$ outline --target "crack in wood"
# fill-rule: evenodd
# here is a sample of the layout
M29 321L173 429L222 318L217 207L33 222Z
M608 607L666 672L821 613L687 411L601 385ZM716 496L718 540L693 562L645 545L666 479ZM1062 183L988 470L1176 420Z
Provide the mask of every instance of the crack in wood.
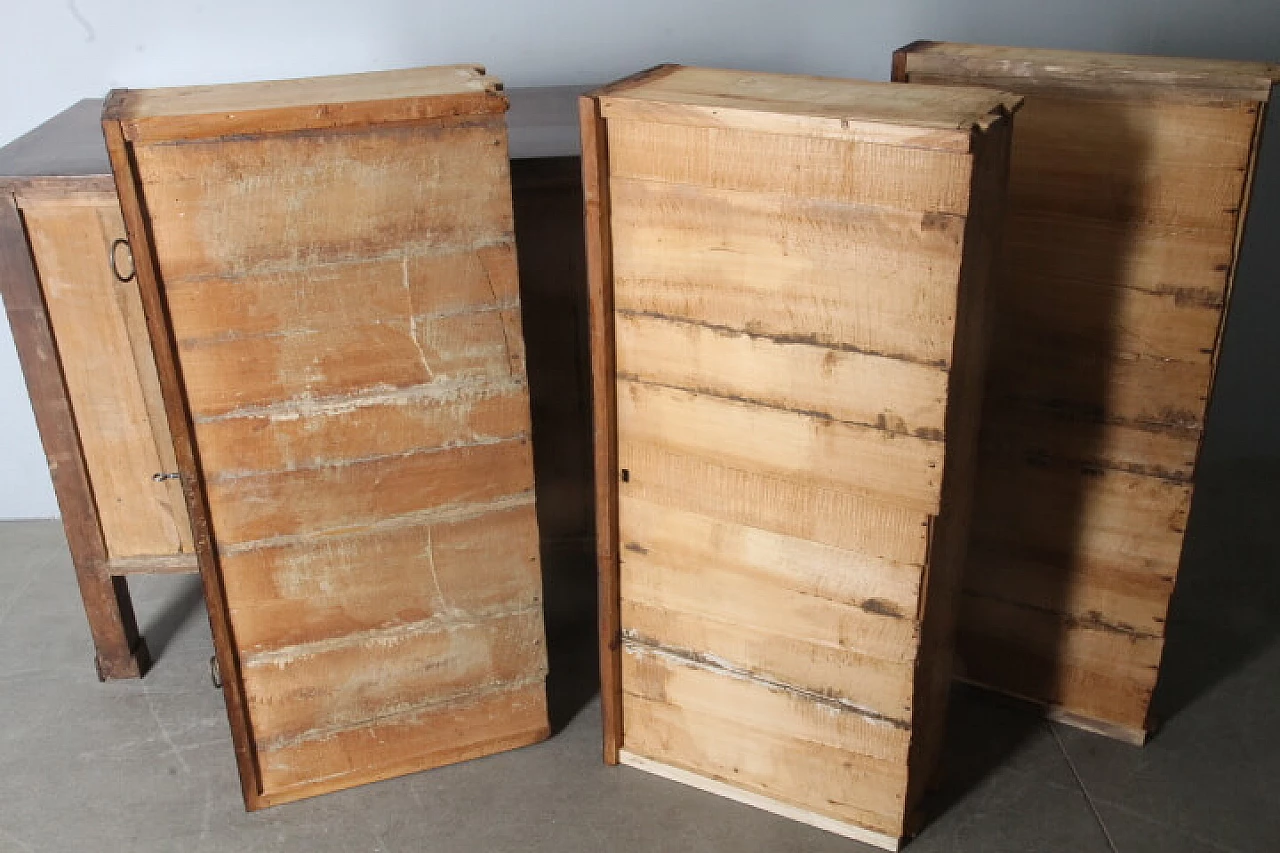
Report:
M949 363L944 359L936 360L922 359L908 354L878 351L859 347L851 344L822 339L816 334L802 334L768 333L686 318L655 311L639 309L615 308L615 313L623 316L655 319L678 324L703 328L727 337L741 337L772 342L781 345L799 345L888 359L938 369L945 372L949 371Z
M232 555L274 548L281 548L299 545L310 546L319 540L349 538L380 533L393 530L432 524L454 523L474 519L487 514L534 505L534 490L529 490L480 503L469 502L448 504L382 519L368 524L320 529L298 534L289 534L237 543L219 544L218 549L220 555Z
M820 691L789 684L754 671L740 667L715 655L666 645L631 629L622 629L622 643L626 649L640 655L649 654L678 664L729 677L747 681L773 691L802 699L836 711L856 714L875 724L887 725L908 732L912 727L910 722L881 713L839 696L832 691Z

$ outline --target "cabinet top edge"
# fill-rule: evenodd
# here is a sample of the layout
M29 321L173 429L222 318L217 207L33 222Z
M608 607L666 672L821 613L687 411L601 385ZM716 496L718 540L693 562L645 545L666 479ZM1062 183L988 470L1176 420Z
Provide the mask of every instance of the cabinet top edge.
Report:
M116 89L109 95L103 118L120 121L306 108L340 108L347 104L408 99L490 95L475 112L500 112L505 110L505 100L501 95L502 84L497 78L487 75L481 65L448 65L337 75L222 84L142 89Z
M649 120L736 126L748 122L757 129L789 133L815 132L825 136L846 136L864 141L968 151L973 137L1019 109L1021 96L986 87L915 86L908 88L885 82L672 65L662 65L587 93L599 102L604 118L645 116Z
M952 42L916 41L895 52L895 66L909 78L916 73L926 82L943 77L953 82L972 81L976 85L1006 86L1014 92L1059 88L1100 94L1132 92L1175 97L1182 93L1240 101L1268 101L1274 84L1280 81L1280 65L1275 63L984 45Z

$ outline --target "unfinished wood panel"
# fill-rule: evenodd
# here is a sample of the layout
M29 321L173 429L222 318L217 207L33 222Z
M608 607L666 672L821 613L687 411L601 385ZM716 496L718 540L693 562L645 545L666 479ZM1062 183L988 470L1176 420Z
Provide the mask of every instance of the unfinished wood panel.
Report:
M723 396L782 410L795 411L804 405L817 406L810 415L922 438L942 439L944 426L946 374L927 366L804 343L779 342L763 336L620 310L615 321L619 329L618 374L623 378L697 392L708 390L697 386L698 380L713 371Z
M923 210L895 210L803 200L792 201L751 192L639 182L617 177L610 182L618 211L611 225L617 237L614 255L617 308L679 318L792 342L809 342L835 349L848 349L936 366L949 364L950 343L946 332L954 321L954 292L964 218Z
M732 469L776 476L799 484L867 495L891 503L935 514L940 490L942 442L895 434L880 428L840 422L828 418L744 402L717 393L689 391L619 379L618 400L619 427L629 439L666 447L676 452L717 462Z
M361 101L302 106L315 81L190 95L192 102L263 98L248 134L244 118L173 114L175 94L115 95L105 122L153 333L164 345L160 365L167 404L184 419L177 445L201 547L202 567L248 808L257 808L532 742L548 733L543 685L546 671L524 361L501 95L471 70L446 104L436 102L438 74L409 73L382 110ZM337 117L317 127L311 119L329 110Z
M901 832L893 815L902 810L905 800L906 776L901 754L880 761L849 749L807 739L797 721L822 713L827 731L835 728L839 715L802 697L780 700L766 687L713 674L702 701L687 707L650 699L635 692L644 688L644 680L626 680L624 672L623 716L628 750L785 802L792 803L892 837ZM883 740L886 736L878 727L868 726L867 740ZM739 720L735 701L755 719ZM885 725L891 739L900 740L902 733ZM623 656L624 664L636 653L629 645Z
M602 191L588 217L589 244L602 260L594 284L598 495L618 508L599 517L606 756L890 848L911 831L945 712L951 616L958 593L983 358L983 306L1008 153L1008 112L1018 104L1000 94L923 90L895 103L884 85L665 66L608 87L584 101Z
M534 608L541 600L538 573L537 529L531 497L503 502L510 508L471 507L440 514L436 520L384 530L372 529L224 553L221 560L225 582L239 604L230 611L239 644L249 653L297 645L317 637L337 637L462 614L486 617L506 610ZM403 565L425 559L426 572L405 574ZM397 602L394 611L386 607L388 599Z
M23 212L59 351L109 557L169 555L189 550L190 534L181 495L168 481L154 482L153 475L173 470L151 423L155 415L147 401L148 379L154 382L154 367L146 361L139 365L134 339L140 330L130 327L130 313L138 309L135 283L118 281L111 271L109 259L113 241L124 238L124 226L116 205L71 205L44 204L27 207ZM149 347L143 347L142 356L150 358Z
M983 425L982 454L960 642L966 678L1049 705L1070 722L1142 743L1183 541L1196 463L1209 403L1264 114L1277 69L1264 64L1114 55L921 42L895 56L894 78L902 83L996 85L1027 96L1011 155L1009 221L1000 269L996 328Z

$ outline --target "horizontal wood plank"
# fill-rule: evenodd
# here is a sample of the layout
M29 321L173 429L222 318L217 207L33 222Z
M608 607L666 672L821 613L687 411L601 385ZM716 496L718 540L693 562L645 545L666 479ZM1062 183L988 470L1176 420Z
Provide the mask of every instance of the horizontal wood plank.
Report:
M967 211L971 158L966 154L840 141L804 135L765 133L733 128L700 127L613 119L608 122L611 184L622 178L701 186L714 189L773 194L814 202L833 202L964 216ZM804 167L777 168L782 164L804 163Z
M1115 471L1082 470L1078 466L1051 464L1043 466L1004 464L989 460L975 490L974 536L988 547L1030 548L1047 560L1063 561L1070 566L1088 563L1122 572L1174 574L1179 561L1192 491L1189 485Z
M1154 636L1164 636L1170 597L1174 587L1176 565L1154 565L1143 569L1119 568L1102 560L1085 558L1073 553L1058 555L1028 546L991 541L979 536L970 545L965 585L970 594L1059 615L1083 627L1108 628L1123 632Z
M1089 469L1110 469L1175 481L1190 482L1201 442L1198 431L1124 424L1107 424L1088 419L1073 419L1065 412L1019 404L1002 404L994 401L985 409L980 450L984 459L1041 466L1053 461L1075 462Z
M901 835L906 785L905 765L894 766L774 731L764 731L734 720L728 707L721 715L692 714L671 705L624 693L623 710L626 749L641 755L823 814L891 835Z
M646 646L628 642L623 649L623 681L632 696L678 708L692 716L722 717L763 732L784 733L795 738L881 762L906 763L911 731L827 704L794 691L716 669L714 664L688 662Z
M522 439L401 455L383 456L336 466L225 480L209 484L207 489L210 512L216 520L219 546L269 544L273 539L353 531L393 518L445 507L481 503L528 492L534 483L529 442Z
M796 638L793 631L774 633L752 626L712 619L703 614L657 607L635 600L623 599L620 610L627 641L652 647L688 651L742 671L766 682L775 682L848 702L865 714L908 725L914 704L916 660L892 660L867 654L853 648L819 644Z
M808 412L846 422L877 426L888 431L932 438L942 438L948 375L938 368L803 343L786 343L746 333L713 328L697 323L620 311L616 317L617 369L621 377L704 392L720 397L747 400L775 408Z
M511 309L518 301L514 243L505 241L486 245L451 247L440 253L431 250L368 261L361 260L309 265L301 269L281 270L215 280L204 278L167 282L166 292L176 338L183 344L234 337L274 336L364 325L395 316L429 318L480 310Z
M623 311L654 313L765 336L889 356L939 366L949 365L963 218L849 206L724 190L615 179L611 182L616 212L612 221L616 307Z
M332 789L376 781L536 743L548 736L545 687L540 682L497 690L468 701L423 708L363 726L334 733L331 737L311 739L260 753L261 774L270 804L279 804Z
M416 710L420 707L455 702L511 683L536 681L545 676L545 653L542 618L537 607L485 618L447 617L247 655L242 670L246 699L256 735L267 751Z
M1112 357L1106 352L1072 350L1046 332L1026 327L1006 330L1008 334L996 338L988 374L987 399L999 404L1014 402L1061 411L1065 416L1113 423L1172 428L1181 432L1203 428L1212 371L1212 364L1168 361L1147 357Z
M225 555L220 564L232 602L231 619L240 648L251 653L433 619L457 618L536 607L542 599L538 567L538 529L531 499L521 505L491 509L482 506L458 518L300 541Z
M1084 627L1073 627L1072 621L1057 615L965 595L961 604L957 642L961 677L998 685L1008 692L1072 710L1076 714L1134 728L1145 728L1147 707L1156 682L1164 640Z
M366 394L411 387L434 381L486 381L507 382L523 373L524 357L518 307L505 310L423 319L395 317L378 323L288 334L181 343L179 349L188 396L194 417L203 418L298 399Z
M512 221L508 166L501 119L490 119L470 128L382 127L359 133L314 133L136 146L134 150L147 199L156 248L166 284L192 277L234 277L304 269L310 266L359 258L367 260L444 247L474 247L511 239ZM334 215L315 215L329 209Z
M628 516L622 523L621 598L659 610L676 611L776 636L781 635L812 644L842 648L895 662L914 661L917 639L916 601L900 603L877 597L848 603L796 588L799 584L778 582L767 574L769 567L745 566L717 557L714 550L704 545L685 548L641 545L628 538L628 525L636 521L628 504L623 510ZM831 690L848 697L848 688L857 689L856 683L828 685ZM798 673L794 679L784 672L776 675L783 682L801 683Z
M237 416L213 417L197 421L196 430L205 466L216 473L212 479L233 478L250 474L313 468L360 458L528 437L530 427L528 389L523 383L469 383L438 382L387 393L323 400L299 401L294 405L278 404Z
M1232 244L1218 232L1137 222L1117 223L1086 220L1060 214L1023 212L1007 221L1003 244L1002 275L1005 291L1026 288L1034 295L1051 290L1069 294L1081 286L1128 288L1156 296L1172 296L1176 306L1221 309L1232 262Z
M713 570L734 572L754 581L868 611L912 617L919 600L923 569L918 565L897 563L790 535L722 520L630 497L620 506L619 532L622 561L648 557L664 562L672 571L695 572L711 562Z
M929 515L919 511L841 491L801 485L786 479L745 471L659 446L623 438L619 442L618 459L623 478L619 486L620 501L633 497L660 505L686 510L724 521L812 540L892 562L923 565L926 557Z
M705 458L739 470L787 478L797 485L864 494L927 513L935 513L939 505L943 450L942 442L895 434L879 428L855 425L794 412L627 380L618 381L618 429L631 440L665 446L678 453Z

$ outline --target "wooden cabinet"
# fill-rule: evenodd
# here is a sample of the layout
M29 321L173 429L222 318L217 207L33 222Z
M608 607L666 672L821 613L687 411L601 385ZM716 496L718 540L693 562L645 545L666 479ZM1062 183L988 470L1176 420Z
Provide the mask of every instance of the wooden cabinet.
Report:
M8 230L0 257L0 283L49 460L95 645L97 670L103 678L139 677L150 660L132 615L126 576L138 573L198 571L178 480L154 477L175 472L172 447L129 252L100 127L101 99L86 99L0 151L0 192ZM511 168L524 325L529 359L538 521L545 556L544 583L551 618L567 623L580 619L594 581L583 561L592 550L586 300L579 159L571 154L577 143L576 87L510 90ZM60 286L79 315L60 316L45 307L55 299L35 260L36 243L64 275ZM86 399L84 414L74 408L68 385L77 385ZM108 349L94 337L105 323L113 335ZM81 227L42 231L42 223L79 222ZM103 441L126 447L117 461ZM108 518L121 519L126 526L117 534ZM139 546L138 529L154 537ZM135 375L139 378L132 388L119 387Z
M1000 222L1014 96L983 89L955 90L666 66L608 86L582 101L591 288L605 756L863 840L893 848L906 833L939 748L950 676L951 625L966 535L984 356L984 290Z
M196 566L186 509L176 480L173 448L124 228L97 124L101 101L83 101L33 133L0 150L1 287L50 466L97 653L95 662L101 678L138 677L148 668L149 656L131 610L125 576L142 572L194 571Z
M973 532L958 642L965 678L1048 705L1063 720L1140 743L1150 730L1149 705L1161 661L1169 600L1174 586L1254 169L1258 140L1277 69L1265 64L1115 55L923 42L898 51L894 79L912 83L997 86L1026 96L1012 150L1008 223L996 290L997 323L987 390Z
M247 808L255 809L528 744L547 736L546 658L530 425L503 96L498 82L475 66L451 66L333 77L209 87L112 92L103 111L103 127L128 230L201 572Z

